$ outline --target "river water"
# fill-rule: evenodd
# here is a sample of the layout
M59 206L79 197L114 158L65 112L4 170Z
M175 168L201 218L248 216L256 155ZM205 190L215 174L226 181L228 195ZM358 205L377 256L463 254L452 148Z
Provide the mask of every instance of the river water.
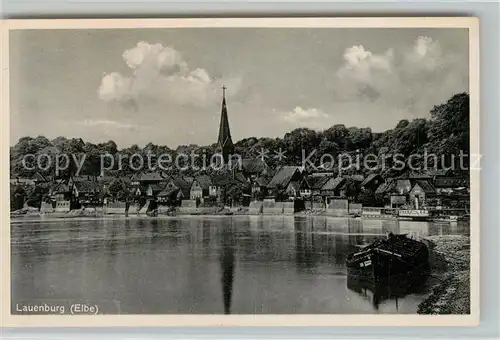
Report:
M236 216L192 216L186 217L83 219L16 219L11 222L12 313L18 313L19 305L38 302L51 303L81 301L98 306L100 314L223 314L300 314L323 313L333 314L400 313L416 313L418 304L428 295L431 282L424 282L414 287L384 287L362 286L347 281L345 263L346 255L390 231L394 233L409 233L418 238L429 235L469 234L469 224L352 219L312 216L308 217Z

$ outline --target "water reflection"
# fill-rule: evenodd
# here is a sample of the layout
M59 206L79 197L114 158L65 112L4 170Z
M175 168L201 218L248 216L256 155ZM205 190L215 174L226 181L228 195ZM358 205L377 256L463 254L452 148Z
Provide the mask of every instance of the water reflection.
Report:
M312 229L312 225L307 225L305 218L296 218L295 221L295 232L296 238L295 245L296 265L298 269L303 268L307 268L312 266L314 261L313 257L312 236L310 232Z
M355 219L350 219L347 221L349 238L349 244L361 244L363 241L363 235L364 227L363 222L361 219L357 218Z
M396 312L399 312L399 300L400 300L411 294L421 294L426 292L427 288L426 284L428 279L427 273L417 273L408 278L401 277L390 279L375 283L370 281L360 280L349 277L347 279L347 288L352 291L357 293L368 301L370 301L374 309L378 311L381 304L387 301L393 301Z
M221 279L223 294L224 314L231 314L231 301L233 286L234 275L235 259L235 243L233 225L232 219L230 224L223 226L222 232L220 260L221 268Z
M160 236L159 233L159 226L158 221L157 219L153 219L151 222L151 229L152 227L151 236L151 241L153 244L157 242Z

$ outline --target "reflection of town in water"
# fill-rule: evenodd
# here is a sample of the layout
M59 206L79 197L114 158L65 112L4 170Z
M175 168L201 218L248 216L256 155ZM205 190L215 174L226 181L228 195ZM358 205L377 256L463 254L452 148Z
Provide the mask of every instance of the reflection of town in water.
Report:
M415 313L417 305L427 294L425 281L412 285L373 285L347 280L345 266L346 254L390 232L409 234L416 238L430 235L469 234L468 224L443 224L390 220L370 220L320 217L248 216L234 217L189 217L185 218L52 221L17 222L12 224L12 300L33 299L83 299L97 301L105 313L232 313L236 314L257 313L375 313Z

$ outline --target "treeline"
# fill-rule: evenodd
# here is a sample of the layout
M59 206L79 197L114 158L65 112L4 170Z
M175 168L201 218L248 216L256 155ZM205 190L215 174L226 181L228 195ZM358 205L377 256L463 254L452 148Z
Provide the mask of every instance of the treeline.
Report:
M412 154L426 152L444 156L451 162L451 156L460 154L460 150L468 154L469 148L469 93L461 93L453 96L446 102L435 106L430 112L430 119L400 120L394 128L381 133L375 133L368 128L347 127L341 124L332 126L322 131L317 131L306 128L298 128L286 134L281 138L263 138L249 137L235 143L235 153L244 158L256 158L262 150L272 150L266 161L271 167L281 165L301 165L303 158L303 149L307 154L315 150L312 161L318 161L325 153L334 156L344 153L354 153L382 155L398 154L407 157ZM113 173L119 175L133 174L128 157L134 154L149 155L169 154L173 157L180 153L187 155L194 154L198 155L194 161L186 160L189 164L203 165L203 154L208 158L216 152L216 143L208 146L182 145L173 150L167 146L149 143L143 149L136 145L120 150L114 141L96 144L84 141L80 138L71 138L59 137L51 141L42 136L21 138L16 145L10 148L10 163L11 177L32 177L37 170L28 170L23 165L23 157L28 154L38 155L63 153L75 155L85 155L85 162L80 173L86 175L99 175L101 170L101 155L107 153L114 155L117 160L120 153L122 158L121 170ZM54 166L46 170L43 174L50 175L54 173ZM280 149L284 157L274 157ZM185 174L190 174L193 169L187 169ZM118 170L118 161L114 167ZM173 168L173 173L180 170Z

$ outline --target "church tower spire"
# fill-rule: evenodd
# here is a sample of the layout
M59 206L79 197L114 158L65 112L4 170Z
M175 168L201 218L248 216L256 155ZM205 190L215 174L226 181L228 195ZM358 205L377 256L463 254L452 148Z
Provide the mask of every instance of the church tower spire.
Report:
M231 136L230 131L228 116L226 102L225 93L227 88L224 84L222 87L223 92L223 96L222 103L220 124L217 145L217 152L220 152L223 156L224 162L228 162L230 154L234 153L234 147Z

